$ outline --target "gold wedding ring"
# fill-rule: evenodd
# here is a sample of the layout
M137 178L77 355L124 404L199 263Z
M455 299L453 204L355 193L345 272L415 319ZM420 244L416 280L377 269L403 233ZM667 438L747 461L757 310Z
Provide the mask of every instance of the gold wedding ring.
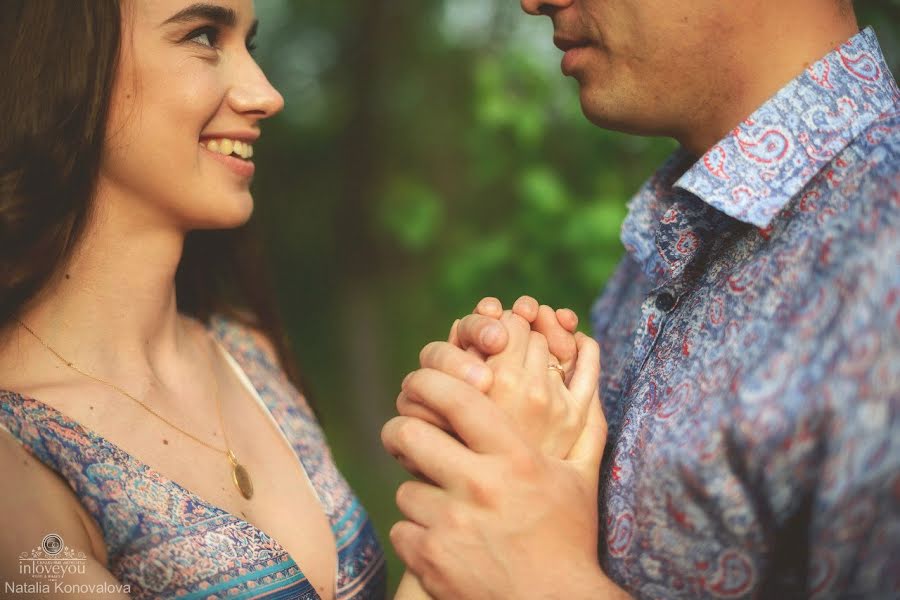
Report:
M563 381L565 381L566 374L564 369L558 364L549 363L547 369L555 371L559 374Z

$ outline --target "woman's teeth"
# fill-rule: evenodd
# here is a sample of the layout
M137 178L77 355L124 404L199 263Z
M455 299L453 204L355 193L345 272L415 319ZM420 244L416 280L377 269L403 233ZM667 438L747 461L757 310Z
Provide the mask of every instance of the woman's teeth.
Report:
M253 147L251 144L237 140L225 139L215 139L200 143L208 150L225 155L229 155L234 154L244 159L252 158L253 154Z

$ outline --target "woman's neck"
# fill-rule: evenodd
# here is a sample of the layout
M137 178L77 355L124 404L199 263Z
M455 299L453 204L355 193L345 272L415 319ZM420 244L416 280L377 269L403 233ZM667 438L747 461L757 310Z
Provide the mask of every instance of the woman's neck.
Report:
M47 343L68 360L95 374L111 381L127 381L135 378L162 381L182 379L184 359L197 347L190 343L187 322L178 315L175 288L175 276L183 248L184 234L169 229L129 226L113 215L95 213L81 238L80 244L48 285L19 318Z

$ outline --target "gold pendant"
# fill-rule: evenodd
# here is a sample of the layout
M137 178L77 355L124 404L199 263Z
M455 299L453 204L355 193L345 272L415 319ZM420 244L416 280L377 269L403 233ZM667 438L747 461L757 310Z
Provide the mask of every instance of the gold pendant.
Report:
M245 467L239 463L230 448L228 454L228 458L232 466L232 479L235 485L245 499L251 499L253 495L253 485L249 473Z

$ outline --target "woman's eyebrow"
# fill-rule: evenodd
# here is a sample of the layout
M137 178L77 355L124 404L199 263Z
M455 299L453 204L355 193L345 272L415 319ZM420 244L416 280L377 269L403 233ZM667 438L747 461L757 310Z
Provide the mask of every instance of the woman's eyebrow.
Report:
M195 3L181 10L162 23L162 25L173 23L184 23L202 19L210 21L218 25L229 27L233 27L237 20L234 10L220 5L205 3Z
M195 3L181 10L163 22L160 26L175 23L186 23L198 20L206 20L223 27L231 28L235 27L237 20L237 16L234 10L230 8L215 4L207 3ZM256 32L258 20L255 20L250 29L251 35Z

